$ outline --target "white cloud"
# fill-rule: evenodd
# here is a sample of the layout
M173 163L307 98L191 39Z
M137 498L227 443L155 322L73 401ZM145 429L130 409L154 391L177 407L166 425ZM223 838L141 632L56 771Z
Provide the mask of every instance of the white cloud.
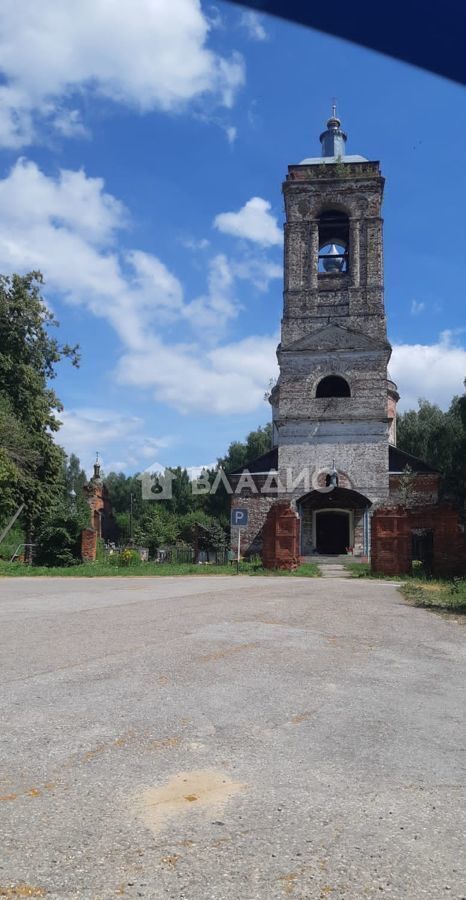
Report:
M397 384L401 397L399 406L401 410L416 408L418 399L423 398L435 403L445 409L449 406L452 396L463 392L463 380L466 374L466 349L455 342L455 334L449 331L443 331L435 344L394 344L390 366L390 372Z
M203 465L187 467L187 473L190 479L190 480L194 480L199 479L203 472L217 468L217 461Z
M209 339L218 341L222 336L227 323L238 315L240 307L234 295L234 278L231 266L225 254L218 254L209 261L208 281L208 290L206 294L185 305L182 314L197 333Z
M154 255L135 249L119 253L115 241L129 215L117 199L106 192L102 179L87 177L84 172L61 171L55 179L46 175L33 163L21 159L0 183L0 271L7 272L41 268L45 276L47 289L107 320L119 337L124 351L116 372L120 383L150 391L155 398L183 412L198 411L217 415L252 411L261 405L265 389L277 371L275 357L276 336L253 336L231 343L212 346L213 340L219 341L228 323L238 315L240 307L235 290L237 279L247 279L260 288L281 274L279 266L262 255L233 260L220 253L208 261L206 293L189 302L179 279ZM402 396L402 408L415 407L419 396L447 406L452 395L461 392L466 368L466 351L459 343L459 333L444 332L434 344L399 344L394 347L391 369ZM96 420L95 411L66 412L63 434L71 436L67 446L81 454L103 448L101 444L136 434L141 425L139 420L115 416L113 412ZM163 328L176 326L179 334L176 345L168 342ZM154 444L148 443L147 457L154 455ZM144 456L143 444L138 437L139 457ZM191 335L182 340L182 327Z
M225 132L227 137L228 143L232 145L235 141L237 137L237 128L236 126L228 125L229 126L225 126Z
M63 132L73 126L73 110L66 126L63 114L55 116L56 108L62 109L64 100L74 93L86 91L146 113L155 109L170 111L182 109L193 99L208 95L229 109L245 79L244 62L237 52L228 58L218 55L207 46L211 25L197 0L84 0L77 4L60 0L21 0L3 0L0 24L0 64L5 83L0 90L0 136L5 146L16 147L33 141L35 118L45 118Z
M267 290L271 280L283 278L283 269L282 265L276 263L263 256L246 256L239 260L235 260L232 264L232 270L237 278L249 281L253 284L256 289L262 292Z
M210 245L210 241L206 238L198 239L192 237L186 236L179 238L179 243L184 247L193 251L203 250L207 249Z
M75 137L82 138L90 138L90 130L82 123L80 110L74 109L63 109L58 111L53 120L53 126L58 133L67 138Z
M100 245L111 242L117 229L125 223L125 211L123 205L111 195L104 192L103 179L87 177L83 170L77 171L61 170L56 180L43 174L36 164L21 157L16 163L7 177L0 181L0 205L2 216L7 218L13 233L17 230L19 235L26 226L29 232L34 232L37 227L43 228L47 222L56 232L60 231Z
M411 303L411 306L410 311L412 315L417 315L421 313L425 310L425 303L421 301L416 301L414 298Z
M118 378L122 383L146 390L152 389L157 400L168 404L183 413L196 411L212 415L250 412L261 405L267 385L276 372L275 350L277 337L252 337L247 339L197 355L196 347L185 345L165 345L156 338L152 338L143 349L123 355L119 365Z
M263 22L259 14L251 10L247 10L242 13L240 20L240 24L246 31L250 39L261 42L268 40L268 34L263 24Z
M140 417L124 415L114 410L86 407L74 409L65 409L59 415L62 425L58 433L57 440L68 453L76 453L86 471L90 474L97 450L106 471L120 471L130 467L137 468L143 459L154 456L158 451L172 445L172 440L169 436L153 437L142 437L141 432L145 424ZM111 460L111 447L117 442L120 451L126 458L116 461Z
M68 302L81 305L97 316L107 319L120 338L125 353L118 366L118 378L121 383L151 391L156 398L184 412L192 410L217 413L251 410L261 404L265 388L275 370L275 338L258 338L225 347L229 364L211 346L220 340L228 322L237 316L240 306L235 290L236 278L267 279L277 274L264 259L259 260L257 271L251 274L252 260L247 261L248 270L235 271L239 264L219 253L208 261L206 293L190 301L186 300L182 284L157 257L137 249L117 253L115 236L128 220L124 207L113 197L105 192L102 180L88 178L84 172L60 172L56 179L44 175L34 163L20 160L0 183L0 271L21 271L40 268L45 276L47 290L61 294ZM174 325L191 333L184 343L168 344L163 327ZM105 435L105 430L95 426L92 421L83 434Z
M237 212L226 212L218 214L214 220L214 226L223 233L255 242L264 247L277 246L282 244L283 238L282 233L278 226L276 218L271 213L271 203L260 197L253 197Z

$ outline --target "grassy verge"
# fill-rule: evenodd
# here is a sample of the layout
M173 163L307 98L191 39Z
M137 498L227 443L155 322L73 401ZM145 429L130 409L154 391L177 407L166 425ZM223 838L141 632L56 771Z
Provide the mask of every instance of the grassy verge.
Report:
M466 614L466 579L454 579L450 581L431 580L427 581L411 578L408 578L399 589L405 599L417 606L431 609Z
M12 576L21 577L28 576L69 577L154 576L211 575L226 575L231 576L236 574L236 565L208 565L157 563L150 562L127 566L117 566L104 562L86 563L68 567L25 566L21 563L12 563L0 560L0 576ZM305 564L292 572L281 570L271 570L265 569L253 563L240 562L239 572L244 575L293 576L316 577L320 574L316 564Z
M389 576L371 572L369 564L358 564L349 562L346 566L351 572L352 577L359 578L370 578L403 582L399 589L404 598L414 605L428 609L448 611L462 614L466 613L466 579L455 578L447 580L420 578L416 575L405 575Z
M401 574L395 575L386 575L382 573L372 572L369 563L355 563L350 562L345 564L345 567L351 572L351 576L355 578L360 578L381 579L385 581L392 581L399 582L411 576Z

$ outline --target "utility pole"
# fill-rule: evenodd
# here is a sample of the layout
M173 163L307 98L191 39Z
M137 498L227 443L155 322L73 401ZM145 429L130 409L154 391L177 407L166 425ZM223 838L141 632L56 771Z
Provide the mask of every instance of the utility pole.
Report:
M131 491L130 496L130 544L134 543L133 542L133 494Z

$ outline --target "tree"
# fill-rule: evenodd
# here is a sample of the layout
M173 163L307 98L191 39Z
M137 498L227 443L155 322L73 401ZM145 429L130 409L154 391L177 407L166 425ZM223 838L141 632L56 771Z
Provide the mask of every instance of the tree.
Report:
M40 516L63 494L64 478L64 452L54 441L53 434L57 432L60 423L55 414L62 409L60 401L48 384L56 376L56 365L65 357L77 366L79 362L77 346L62 345L49 333L49 329L58 325L54 315L49 311L40 294L43 283L41 272L32 272L26 275L0 276L0 407L0 437L4 463L8 467L14 466L20 474L11 473L15 486L15 498L25 503L24 521L28 531L32 531ZM24 455L18 455L19 441L8 440L5 435L14 421L17 435L27 434L23 447Z
M85 523L75 510L71 508L70 504L62 500L53 504L46 512L37 528L37 543L34 561L37 565L54 566L68 566L77 564L80 560L81 545L80 536Z
M231 443L224 458L218 460L219 466L221 464L227 474L235 469L248 466L255 459L266 453L271 449L272 433L272 425L269 423L264 426L260 426L254 431L250 432L244 442L236 441Z
M149 552L151 556L155 555L155 552L162 547L169 546L175 543L179 536L180 531L179 524L177 517L166 508L163 502L154 501L146 504L147 508L140 519L135 526L134 533L136 543L149 548Z
M89 507L84 492L84 486L87 482L87 477L85 472L82 468L79 458L72 452L64 461L64 487L63 502L67 505L74 508L79 518L87 524L89 517ZM75 496L73 501L73 491Z
M15 415L7 398L0 394L0 524L9 518L22 502L23 495L27 489L27 484L32 472L36 469L40 460L39 456L31 447L31 436L23 424Z
M230 444L226 455L218 460L218 465L222 467L227 475L238 468L247 467L257 458L270 451L272 442L272 424L266 424L249 433L244 441L235 441ZM216 493L201 496L202 506L206 512L218 519L224 527L227 523L229 518L230 502L230 495L222 484ZM208 473L210 481L213 482L216 473L212 471Z
M411 410L400 415L397 422L398 447L428 462L442 473L442 496L464 505L465 491L465 469L464 464L466 452L466 432L462 419L464 398L456 396L452 400L448 411L443 411L436 405L420 399L418 410Z

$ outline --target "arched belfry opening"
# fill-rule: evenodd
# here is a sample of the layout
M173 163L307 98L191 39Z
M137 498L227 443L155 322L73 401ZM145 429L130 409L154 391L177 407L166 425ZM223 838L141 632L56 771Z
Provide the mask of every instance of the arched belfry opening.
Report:
M330 375L325 377L318 383L316 391L316 398L332 398L351 397L351 392L350 387L346 379L341 376L335 375Z
M350 228L349 219L346 213L340 210L333 209L322 212L318 221L319 245L318 270L320 274L343 274L349 272L349 234Z

